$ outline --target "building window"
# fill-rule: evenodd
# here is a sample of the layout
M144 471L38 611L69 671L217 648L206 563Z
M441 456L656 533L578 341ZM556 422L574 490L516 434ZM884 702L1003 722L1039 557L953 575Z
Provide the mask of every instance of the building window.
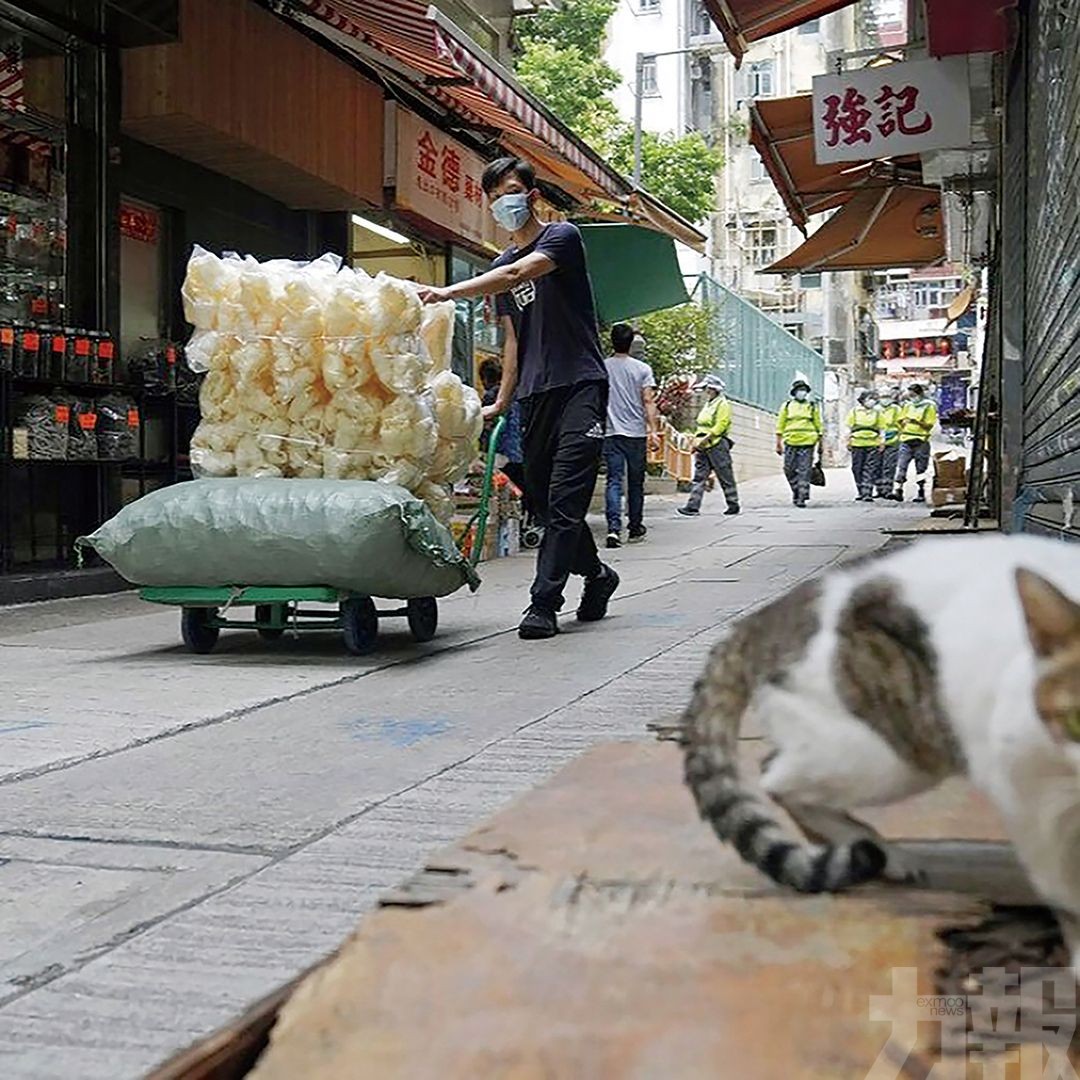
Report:
M638 0L638 8L641 13L648 13L659 12L661 5L661 0Z
M812 35L820 33L820 28L821 18L816 18L800 24L797 31L801 35Z
M777 231L775 226L753 226L746 229L744 245L751 265L755 267L764 267L777 260Z
M764 98L774 96L774 61L768 60L750 63L748 74L750 97L755 98Z
M690 22L691 26L690 32L692 37L706 37L716 32L703 0L691 0Z
M820 272L818 273L804 273L800 274L800 287L804 289L818 289L822 287L822 276Z
M769 179L764 163L761 157L756 153L751 155L750 162L750 178L752 182L762 182Z
M659 91L657 79L657 66L656 57L643 57L641 72L641 96L659 96Z

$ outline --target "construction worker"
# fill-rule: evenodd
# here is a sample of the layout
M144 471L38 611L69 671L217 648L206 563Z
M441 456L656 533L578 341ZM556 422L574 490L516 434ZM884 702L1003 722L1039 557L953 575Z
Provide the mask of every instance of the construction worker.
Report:
M916 471L917 493L913 501L919 503L926 503L925 485L930 463L930 435L937 422L937 410L935 404L927 397L925 385L913 384L908 390L899 417L899 446L897 470L892 498L896 501L903 501L903 490L911 462L915 461Z
M882 437L882 446L878 456L876 475L876 486L878 498L891 498L896 471L900 440L899 429L899 420L900 408L896 388L889 386L882 390L880 396L879 414Z
M776 453L783 456L785 475L792 490L794 506L802 508L806 506L810 491L810 482L815 450L822 438L823 424L820 408L810 397L812 388L804 380L797 380L792 384L789 400L784 403L780 410L777 423Z
M693 388L706 393L709 398L697 417L694 439L695 467L691 494L685 507L677 508L682 516L698 516L710 474L714 472L726 499L726 516L739 515L740 508L730 449L733 444L729 436L732 420L732 407L725 395L726 385L717 375L705 375Z
M857 407L851 410L847 418L852 470L856 487L856 501L872 501L879 456L882 445L882 434L877 392L868 388L860 393Z

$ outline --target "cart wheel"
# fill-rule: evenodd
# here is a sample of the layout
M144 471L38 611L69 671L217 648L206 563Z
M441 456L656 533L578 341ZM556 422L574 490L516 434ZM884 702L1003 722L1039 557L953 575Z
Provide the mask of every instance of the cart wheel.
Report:
M255 618L257 622L269 622L273 621L276 610L283 605L257 605L255 609ZM285 632L284 627L273 628L265 627L258 627L257 634L264 641L275 641L281 638Z
M211 624L211 620L217 613L217 608L191 607L182 609L181 626L182 638L187 647L196 654L208 654L213 650L218 640L220 631L218 627Z
M430 641L435 635L438 624L438 611L436 598L431 597L425 597L407 600L407 619L410 630L415 641L420 643Z
M343 601L340 606L344 640L347 650L354 655L367 655L375 650L378 631L378 615L373 601L367 597L354 597Z

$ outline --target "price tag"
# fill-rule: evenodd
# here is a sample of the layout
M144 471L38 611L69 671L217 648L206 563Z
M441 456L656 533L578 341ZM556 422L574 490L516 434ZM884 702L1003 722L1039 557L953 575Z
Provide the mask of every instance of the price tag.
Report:
M70 419L70 407L65 405L58 405L55 409L55 419L57 423L67 425Z
M62 354L66 352L66 338L62 336L54 336L52 339L52 353Z
M165 357L167 365L172 366L176 364L176 347L173 345L169 345L166 349Z
M127 415L127 420L129 428L138 428L140 420L138 409L129 409Z
M76 355L83 357L89 356L90 352L90 343L89 339L82 338L76 340L75 349Z
M14 345L15 339L15 334L13 329L9 327L0 328L0 346L10 346Z
M78 417L79 426L85 431L93 431L96 427L98 418L96 413L81 413Z
M34 352L38 351L40 347L40 338L39 334L32 332L28 332L23 335L23 345L24 349Z
M114 342L106 340L99 343L98 352L98 356L102 359L111 360L114 356Z
M43 298L34 298L31 302L31 315L38 316L46 315L48 311L48 307L47 300Z

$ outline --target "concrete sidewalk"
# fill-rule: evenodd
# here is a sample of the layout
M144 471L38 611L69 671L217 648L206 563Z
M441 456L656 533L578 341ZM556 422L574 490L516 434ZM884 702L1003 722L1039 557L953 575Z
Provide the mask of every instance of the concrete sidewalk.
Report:
M380 653L360 661L345 655L336 636L265 645L247 634L224 635L218 653L198 659L179 649L176 614L147 608L129 595L0 611L0 953L0 1071L6 1077L134 1077L332 950L377 897L419 866L428 852L453 840L595 742L647 738L646 723L678 713L705 655L725 622L837 561L881 546L881 526L921 516L912 506L854 504L848 475L837 472L811 509L794 510L781 480L745 484L743 516L722 518L722 497L711 495L699 520L677 518L674 498L649 501L649 543L610 553L625 582L605 623L586 627L564 619L565 633L552 642L522 643L512 631L527 600L529 556L486 566L482 590L443 601L440 635L420 647L390 625Z

